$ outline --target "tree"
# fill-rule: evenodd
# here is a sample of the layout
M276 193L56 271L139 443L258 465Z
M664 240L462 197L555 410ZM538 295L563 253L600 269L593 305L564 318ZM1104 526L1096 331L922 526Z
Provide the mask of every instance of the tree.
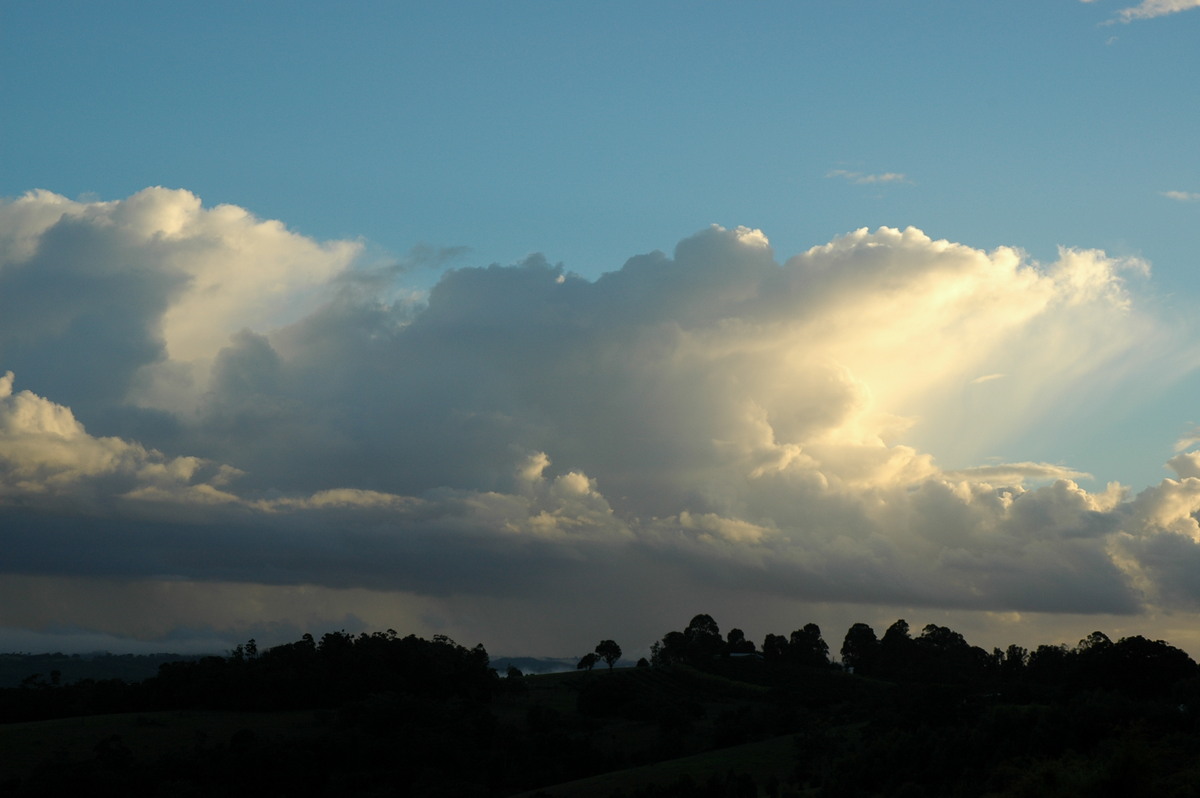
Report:
M1020 677L1024 672L1030 658L1030 651L1016 644L1011 644L1002 652L997 649L997 660L1002 678L1011 679Z
M612 640L603 640L595 647L595 654L607 664L610 671L611 671L615 663L621 657L622 651L618 644Z
M798 664L811 667L824 667L828 665L828 644L822 639L820 628L814 623L809 623L799 630L793 631L790 637L788 649L788 654L791 659Z
M252 660L257 658L258 654L257 644L255 639L251 638L244 644L239 644L231 651L229 659L236 662L243 662L247 660Z
M688 655L688 641L683 632L672 631L664 635L661 642L657 642L651 646L651 664L661 666L686 660Z
M891 646L902 647L911 641L909 624L903 619L899 619L889 626L885 632L881 642L885 646Z
M581 657L577 665L577 669L590 671L599 660L599 656L595 653L589 653Z
M755 652L755 646L753 641L747 640L744 633L741 629L735 628L729 631L726 636L726 649L729 654L746 654Z
M862 674L869 674L873 672L879 652L880 644L872 627L865 623L858 622L853 624L846 633L840 652L842 662L844 666Z
M1166 692L1177 682L1196 677L1198 672L1197 664L1183 651L1160 640L1150 640L1139 635L1122 638L1113 645L1115 681L1116 686L1129 688L1147 695Z
M1107 638L1076 653L1080 683L1090 687L1119 691L1143 697L1169 695L1173 684L1197 676L1197 665L1186 653L1162 641L1153 641L1141 636L1124 637L1114 644Z
M765 638L763 643L762 650L764 658L769 661L781 660L786 657L788 649L788 639L778 634L768 633Z
M1102 651L1114 645L1111 640L1107 635L1100 631L1094 631L1077 644L1076 651L1081 653L1091 651Z
M920 636L913 641L918 666L925 678L944 679L959 679L980 677L984 675L993 661L992 657L984 650L970 645L961 634L949 628L930 623L925 626Z
M684 635L690 640L700 638L720 637L719 627L715 621L710 615L704 614L697 614L690 622L684 631Z
M724 649L725 644L720 634L718 625L712 617L706 614L697 614L691 621L683 633L686 640L687 650L687 658L694 663L710 659L720 654Z
M1056 645L1042 644L1030 653L1026 664L1026 672L1033 681L1045 684L1063 684L1069 675L1071 651L1064 645Z
M885 632L880 642L878 662L880 672L890 675L904 674L913 671L916 665L916 656L915 645L910 635L909 626L906 620L900 619L891 624Z

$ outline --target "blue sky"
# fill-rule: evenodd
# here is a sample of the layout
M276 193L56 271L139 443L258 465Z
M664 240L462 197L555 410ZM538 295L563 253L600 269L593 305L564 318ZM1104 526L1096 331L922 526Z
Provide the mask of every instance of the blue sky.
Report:
M818 584L884 550L948 553L883 523L858 555L821 537L775 504L824 480L808 511L842 524L836 504L885 490L974 483L1049 503L1061 479L1078 488L1076 511L1112 517L1095 531L1100 607L1131 629L1171 629L1194 610L1188 573L1161 573L1163 546L1185 546L1192 510L1167 518L1156 511L1200 473L1177 459L1192 450L1200 353L1192 309L1200 292L1199 11L1191 0L1006 2L578 3L2 3L0 12L0 197L7 197L0 271L10 321L0 321L0 376L13 370L10 418L74 418L91 466L60 472L25 438L0 439L0 506L23 532L9 544L24 554L0 588L15 597L121 595L177 595L176 614L141 626L45 609L0 619L12 640L59 630L126 641L229 639L346 620L368 627L398 613L420 632L510 636L527 651L552 654L550 637L513 620L557 592L524 595L490 570L478 591L456 586L451 566L502 560L510 575L532 573L564 558L605 568L679 568L670 595L637 593L681 618L646 617L646 637L705 609L706 533L755 577L727 575L721 606L779 619L890 622L897 613L952 613L956 627L1006 643L1037 630L1068 637L1094 620L1082 600L1033 600L1053 577L1025 572L1044 542L1028 536L979 584L950 564L934 574L895 561L896 589L876 594L788 587L803 578ZM31 506L70 516L84 518L149 517L147 530L232 523L274 542L280 504L314 511L304 545L262 548L270 580L163 549L144 568L70 565L39 548ZM426 564L393 581L313 566L336 489L343 524L399 529L405 555ZM492 494L532 503L521 524L494 507L444 550L413 532L425 522L349 513L417 501L444 521ZM798 298L787 322L772 307L728 303L748 287ZM584 553L546 541L587 517L599 526ZM868 442L890 455L888 477L847 465ZM549 548L505 547L490 535L524 525ZM540 274L563 277L571 298L534 303ZM612 452L605 444L657 415L664 400L675 409ZM150 463L176 481L156 483L155 512L143 511ZM608 402L562 385L604 376ZM617 610L594 613L595 635L616 635ZM115 564L144 544L116 539L104 550ZM1123 504L1099 498L1115 480L1129 489ZM1027 574L1025 586L994 581L1002 567ZM288 610L300 589L312 590L305 616ZM757 237L769 239L775 270L761 262ZM1002 267L1002 247L1018 249L1021 268ZM1060 246L1093 254L1063 267ZM664 343L666 324L683 325L688 337ZM1011 510L987 529L1020 527ZM194 513L197 491L221 500ZM761 376L795 367L797 382ZM1060 551L1069 573L1093 573ZM762 488L767 459L781 483ZM100 449L126 465L95 466Z
M1063 2L763 3L746 10L719 3L586 4L568 3L358 3L344 10L321 4L223 3L163 6L145 3L7 4L4 13L4 142L9 153L3 188L9 196L47 185L66 195L126 196L148 185L187 187L211 204L232 202L318 238L360 237L399 253L418 242L471 247L476 260L510 262L535 250L588 276L615 269L630 255L663 247L708 222L762 227L781 251L792 253L861 226L911 225L983 248L1015 244L1046 258L1061 244L1136 252L1154 261L1166 291L1197 287L1181 262L1194 244L1195 207L1165 199L1161 191L1198 191L1194 159L1196 22L1191 12L1108 26L1120 4ZM837 171L905 175L901 183L860 185L828 175Z

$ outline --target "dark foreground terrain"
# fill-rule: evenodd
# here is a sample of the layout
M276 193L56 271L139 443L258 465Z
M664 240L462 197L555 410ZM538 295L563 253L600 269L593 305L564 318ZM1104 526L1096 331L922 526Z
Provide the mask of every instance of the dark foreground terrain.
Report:
M496 674L482 648L467 649L447 639L335 633L257 652L252 642L223 657L163 664L157 676L137 683L113 679L55 683L39 676L0 693L0 795L234 796L251 794L313 796L964 796L1195 795L1200 781L1200 675L1189 656L1161 641L1091 635L1077 645L983 651L950 630L930 625L915 638L900 621L879 638L861 623L848 632L840 652L846 668L833 665L815 624L754 646L735 629L723 638L709 616L697 616L684 631L668 633L654 649L653 661L632 669L598 667L548 675Z

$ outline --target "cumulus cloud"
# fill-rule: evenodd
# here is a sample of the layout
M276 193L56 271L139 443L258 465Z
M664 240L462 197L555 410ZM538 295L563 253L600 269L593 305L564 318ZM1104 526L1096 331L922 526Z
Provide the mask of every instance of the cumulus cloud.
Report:
M1189 478L1200 477L1200 452L1186 452L1178 455L1168 461L1167 466L1177 474L1180 478Z
M345 271L362 247L356 242L319 243L291 232L278 222L258 220L242 208L226 205L206 209L189 191L148 188L120 202L78 202L41 190L0 205L0 303L0 348L9 367L37 390L77 409L107 407L123 403L175 413L207 389L207 370L220 349L243 327L274 327L306 314L321 300L314 291Z
M1185 549L1196 541L1200 467L1184 445L1170 465L1177 477L1134 496L1117 484L1092 492L1079 485L1091 476L1067 465L1023 461L948 470L939 461L980 462L995 442L1079 396L1145 374L1164 332L1138 308L1128 282L1149 273L1144 262L1065 248L1053 263L1034 263L1016 248L983 251L908 228L860 229L780 261L762 230L710 226L665 252L642 254L591 282L535 255L517 264L447 270L426 297L403 289L404 268L364 266L355 242L317 243L230 206L206 209L190 193L152 189L115 203L78 203L37 191L0 209L0 303L0 350L10 371L0 382L0 510L8 568L46 578L116 578L388 592L422 601L541 601L579 608L578 595L621 583L623 600L645 606L716 587L733 595L1000 611L1133 612L1151 602L1182 601L1191 584L1164 565L1162 539ZM49 309L51 276L66 292L54 318L23 312L26 302Z
M169 457L114 437L92 437L69 409L27 391L13 392L14 375L11 371L0 377L0 497L32 499L50 497L57 501L67 498L109 494L138 498L150 496L184 502L229 502L235 498L219 489L237 475L236 469L213 465L195 457Z

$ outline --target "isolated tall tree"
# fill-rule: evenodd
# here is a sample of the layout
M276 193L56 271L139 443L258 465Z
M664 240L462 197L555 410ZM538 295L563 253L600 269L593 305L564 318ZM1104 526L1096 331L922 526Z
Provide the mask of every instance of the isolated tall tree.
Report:
M610 671L621 656L622 651L618 644L612 640L603 640L595 647L595 653L607 664Z

